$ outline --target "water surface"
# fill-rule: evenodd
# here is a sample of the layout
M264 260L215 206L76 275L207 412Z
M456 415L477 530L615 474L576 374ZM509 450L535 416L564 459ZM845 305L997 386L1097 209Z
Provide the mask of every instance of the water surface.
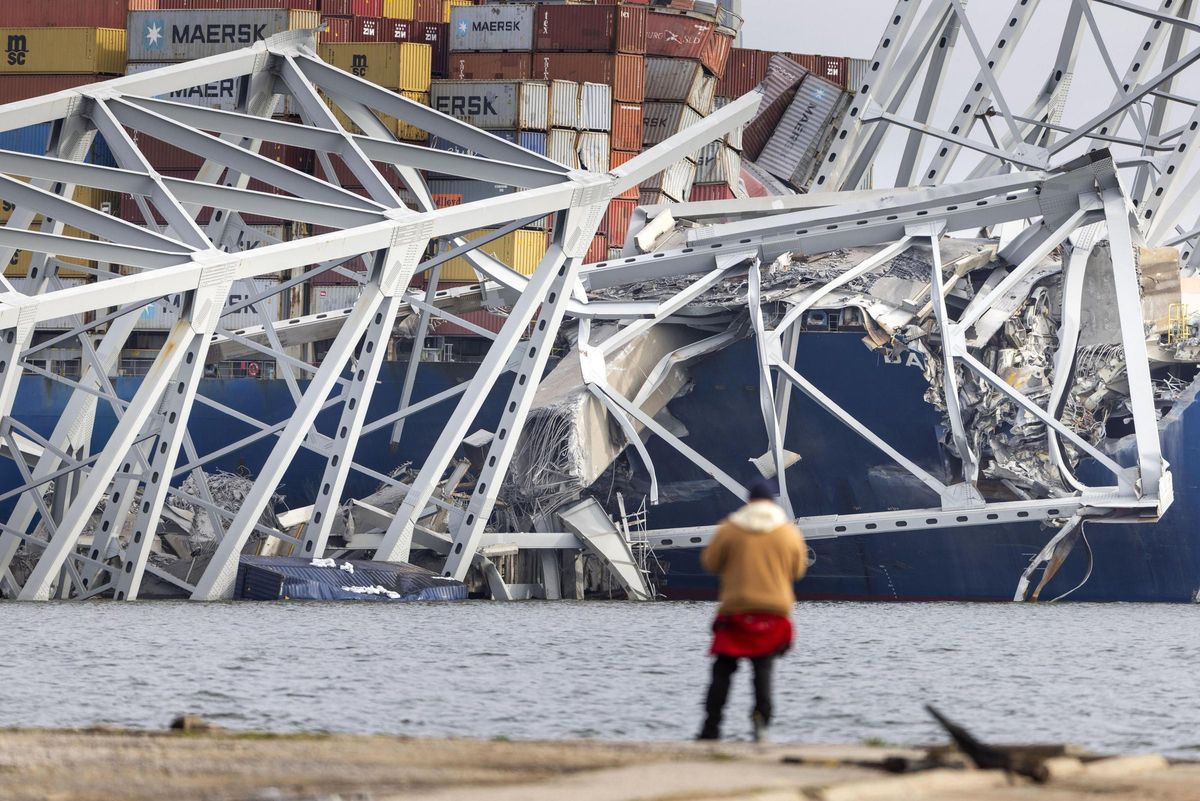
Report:
M0 604L0 726L79 727L101 722L159 729L180 712L194 712L229 727L278 731L317 730L523 738L677 739L691 737L699 725L701 696L707 680L709 603L464 603L460 604L306 603L100 603L82 604ZM863 604L807 603L796 606L797 644L778 666L776 741L924 743L942 738L921 707L930 701L987 740L1070 741L1106 751L1159 751L1195 756L1200 749L1200 641L1195 607L1156 605ZM744 738L750 701L748 669L738 673L726 733Z

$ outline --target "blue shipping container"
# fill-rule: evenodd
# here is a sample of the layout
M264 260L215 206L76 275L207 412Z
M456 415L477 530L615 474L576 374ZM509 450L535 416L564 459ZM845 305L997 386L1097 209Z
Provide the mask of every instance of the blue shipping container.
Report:
M546 156L546 144L547 136L545 132L531 131L523 131L519 133L518 143L522 148L543 156Z
M16 129L0 133L0 149L27 154L44 155L49 141L52 124L47 122Z

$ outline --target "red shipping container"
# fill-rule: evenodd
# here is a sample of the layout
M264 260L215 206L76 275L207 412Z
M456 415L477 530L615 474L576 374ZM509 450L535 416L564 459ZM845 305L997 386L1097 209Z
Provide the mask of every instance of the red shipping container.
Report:
M534 20L535 39L534 46L537 51L590 51L644 54L646 49L646 25L647 9L627 6L584 6L543 5L538 7Z
M733 36L714 30L705 41L700 59L704 67L708 69L711 73L719 78L725 74L728 59L732 46Z
M671 0L670 5L671 8L686 10L693 10L695 7L695 0Z
M651 12L647 16L647 33L646 54L650 55L696 59L701 59L706 41L713 32L715 23L698 20L692 17L673 14Z
M216 9L236 10L243 9L318 10L317 0L158 0L156 8L163 10Z
M719 200L730 200L735 198L735 194L727 184L693 184L689 197L689 202L697 202Z
M419 22L412 22L414 42L431 45L431 72L436 77L446 77L449 72L449 23Z
M720 97L737 98L753 90L765 79L767 62L770 56L756 49L731 48L723 78L719 81L716 94Z
M127 0L5 0L0 6L0 22L5 27L89 27L126 28Z
M529 53L496 52L480 52L478 53L454 53L448 57L448 77L461 80L466 79L489 80L501 79L508 80L524 80L533 78L533 62Z
M319 9L323 15L336 16L358 16L383 17L383 0L320 0ZM240 0L230 0L234 3Z
M457 316L464 320L493 333L498 333L508 319L507 315L502 315L489 311L480 309L480 310L465 311ZM480 335L461 326L441 318L433 317L435 324L430 333L439 336L457 336L479 338Z
M442 0L414 0L414 17L418 22L441 23L446 22L443 9Z
M383 28L383 22L381 18L373 17L351 17L350 42L374 42L381 41L380 35Z
M613 87L613 100L628 103L641 103L644 99L644 59L641 55L588 53L553 53L539 52L534 54L533 77L542 80L565 80L608 84Z
M11 74L0 76L0 104L5 104L66 90L101 81L110 80L110 76L37 74Z
M615 169L624 164L639 153L633 151L613 150L610 155L610 169ZM622 199L630 199L636 201L639 196L639 190L636 184L616 197Z
M327 16L322 18L322 22L327 28L326 32L321 35L321 43L344 43L352 41L353 18L347 17L337 17Z
M128 11L159 10L160 8L160 0L129 0Z
M624 103L618 102L613 104L612 111L612 121L611 144L613 150L640 152L642 144L644 121L643 106L639 103Z
M816 55L793 53L782 53L788 58L804 67L808 71L820 74L821 66L820 61L821 57Z
M598 262L602 262L607 259L608 239L604 234L597 233L594 237L585 257L584 264L592 264Z
M607 235L608 241L612 247L622 247L628 234L630 222L634 212L638 205L635 188L635 199L613 199L610 203L600 230Z
M407 20L383 18L379 41L396 42L404 42L417 41L415 38L418 25L415 21Z
M834 57L820 56L819 61L819 69L813 71L819 76L844 89L846 88L849 76L849 69L848 60L843 57Z

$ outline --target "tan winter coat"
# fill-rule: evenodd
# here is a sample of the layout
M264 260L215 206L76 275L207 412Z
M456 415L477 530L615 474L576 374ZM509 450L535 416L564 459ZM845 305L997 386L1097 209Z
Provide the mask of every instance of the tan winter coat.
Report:
M789 615L795 602L793 583L803 577L807 568L807 549L800 531L787 517L780 505L768 500L754 500L729 516L719 526L713 539L702 553L703 567L720 577L720 614L755 611Z

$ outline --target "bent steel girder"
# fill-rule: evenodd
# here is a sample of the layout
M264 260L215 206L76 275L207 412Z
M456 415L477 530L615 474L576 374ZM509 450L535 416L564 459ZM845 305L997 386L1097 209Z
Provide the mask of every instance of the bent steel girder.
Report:
M610 199L750 119L759 101L754 93L608 174L575 171L320 62L310 34L277 36L252 48L0 107L0 130L51 121L55 133L45 157L0 151L0 192L19 208L0 232L0 250L38 253L33 293L0 292L0 433L22 476L16 510L0 530L0 576L7 593L23 599L110 596L133 600L150 573L201 599L230 598L239 556L252 535L273 537L298 553L321 556L352 470L399 489L400 482L354 461L359 438L440 402L457 401L443 444L452 455L496 377L510 370L518 375L488 474L465 511L434 493L442 471L431 457L407 495L414 502L410 520L394 519L401 532L430 506L447 510L455 524L447 569L460 576L472 562L499 485L512 452L500 443L520 430L564 315L590 312L577 273ZM373 420L366 411L398 317L442 318L473 327L455 312L480 307L503 292L513 309L475 383L411 404L411 389L396 412ZM261 301L331 269L356 278L361 289L355 308L318 328L334 344L318 365L287 351L291 323L262 317ZM205 396L201 380L209 351L228 344L274 359L296 407L281 421L263 421ZM217 538L215 554L197 578L172 577L149 559L166 503L181 502L208 518ZM132 400L119 398L109 378L143 305L172 298L179 318ZM317 501L300 538L272 526L273 497L285 471L301 449L323 455L325 466ZM500 228L498 236L556 212L559 218L544 265L528 278L477 249L494 237L468 241L461 234L481 228ZM28 374L59 381L71 389L68 416L44 439L9 414L22 376ZM204 471L245 443L274 443L239 507L224 509L213 502ZM37 325L73 314L80 322L55 342L81 341L85 370L80 380L67 379L28 361L47 346L30 344ZM423 181L422 169L506 184L518 190L498 198L437 210ZM252 435L209 453L198 452L188 434L189 416L198 403L252 428ZM245 82L243 103L234 111L208 110L159 97L201 83L229 78ZM158 175L138 145L142 137L171 142L203 158L195 180ZM324 230L301 239L246 246L243 212L311 223ZM413 277L460 256L494 281L454 291L410 288ZM76 185L124 192L148 225L135 225L72 200ZM384 113L433 132L480 155L443 152L399 142L378 119ZM96 270L96 283L60 289L54 281L58 254L120 265L124 274ZM261 155L262 142L315 150L322 174L316 176ZM97 403L110 405L117 418L116 430L91 453ZM111 143L119 168L82 163L97 133ZM223 318L259 303L261 327L228 329ZM302 122L270 119L282 95L290 96ZM318 413L341 407L332 438L313 428ZM264 294L247 282L282 271L297 273ZM28 580L18 584L10 566L20 549L33 561ZM649 315L647 304L614 304L604 315ZM50 483L75 488L73 498L42 499ZM342 187L333 160L343 162L360 188ZM423 258L431 242L450 241L451 251ZM365 276L343 266L363 257L370 266ZM327 103L344 111L356 127L345 129ZM195 479L195 490L178 484L186 474ZM251 178L271 188L251 190ZM397 552L389 542L378 558Z

